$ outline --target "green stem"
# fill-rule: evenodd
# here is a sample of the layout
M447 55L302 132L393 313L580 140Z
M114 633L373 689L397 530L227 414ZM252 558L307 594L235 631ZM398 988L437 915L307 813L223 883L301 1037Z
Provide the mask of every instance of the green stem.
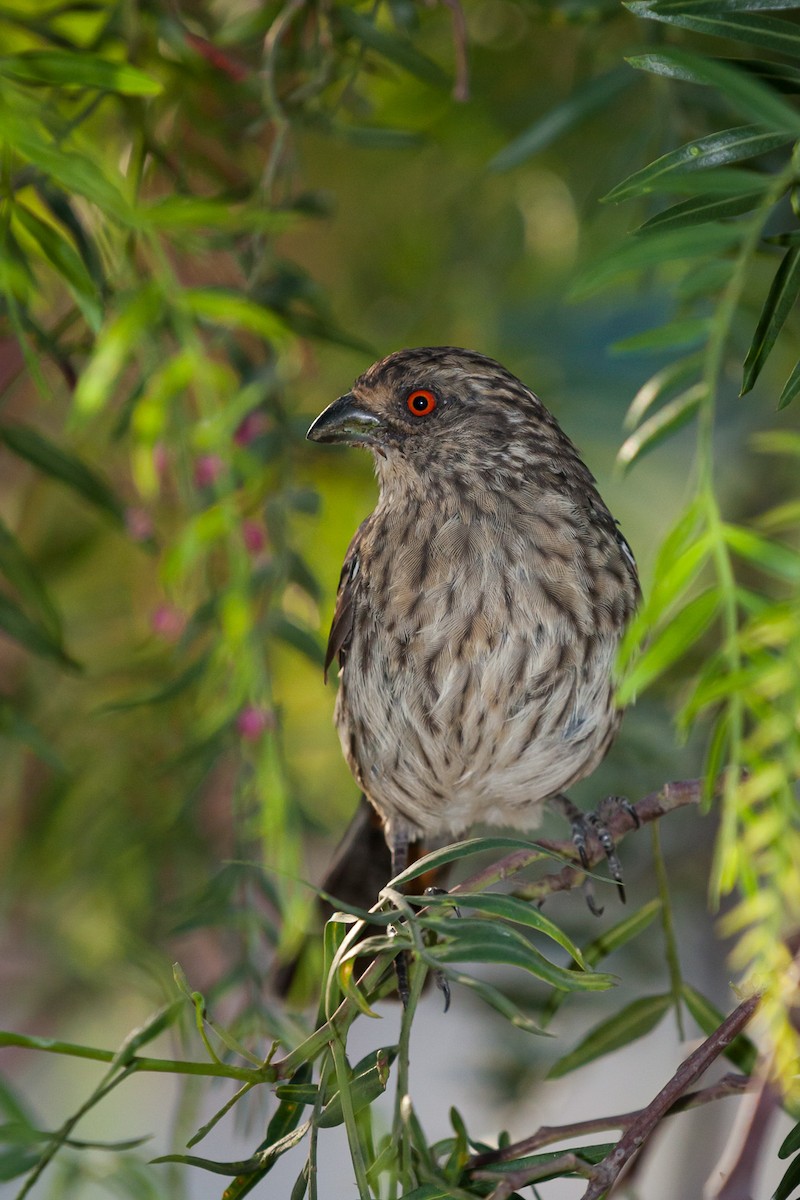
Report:
M240 1068L221 1063L203 1063L134 1056L129 1064L139 1071L237 1079L252 1084L275 1081L278 1077L276 1067ZM0 1046L15 1046L101 1062L110 1063L117 1057L117 1052L50 1039L33 1037L8 1031L0 1031Z
M335 1067L345 1126L359 1194L360 1200L372 1200L353 1106L349 1066L346 1059L344 1043L339 1037L334 1036L329 1043Z
M665 943L665 950L670 980L670 985L678 1033L681 1040L685 1040L685 1032L683 1020L683 984L673 921L673 917L666 868L661 847L659 822L653 822L651 829L655 872L661 904L661 920Z

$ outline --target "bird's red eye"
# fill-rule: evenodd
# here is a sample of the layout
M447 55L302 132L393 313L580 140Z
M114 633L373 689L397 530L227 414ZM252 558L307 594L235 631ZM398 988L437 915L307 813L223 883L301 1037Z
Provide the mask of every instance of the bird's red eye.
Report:
M416 389L409 393L407 399L407 405L409 410L413 415L418 417L428 415L435 409L437 402L436 397L430 390L422 389Z

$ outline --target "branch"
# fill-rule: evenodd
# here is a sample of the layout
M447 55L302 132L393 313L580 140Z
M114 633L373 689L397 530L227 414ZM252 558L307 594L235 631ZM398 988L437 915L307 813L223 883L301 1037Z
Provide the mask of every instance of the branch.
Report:
M647 1110L639 1109L630 1112L591 1119L560 1126L543 1126L530 1137L496 1150L473 1156L468 1162L468 1169L474 1169L497 1163L511 1161L533 1153L546 1146L575 1137L593 1134L613 1129L628 1130ZM758 1085L758 1081L742 1074L731 1073L726 1075L714 1085L679 1097L664 1115L669 1116L733 1095L737 1095L754 1090Z
M450 889L453 895L483 890L492 884L503 881L544 857L543 852L576 861L578 856L574 842L570 839L561 840L539 839L531 851L517 851L477 872ZM702 780L693 780L668 782L658 791L648 794L632 806L640 826L650 823L675 810L691 804L698 804L703 794L704 785ZM526 899L536 900L557 892L571 889L582 882L586 874L581 865L563 867L561 871L546 875L518 890L517 894ZM638 827L627 810L620 805L604 823L615 844ZM590 868L605 859L605 852L595 835L587 839L586 852Z
M662 1119L686 1090L724 1051L749 1022L758 1007L761 996L754 994L738 1006L722 1023L680 1066L674 1075L651 1102L638 1116L629 1127L612 1152L593 1170L590 1184L581 1200L600 1200L611 1188L626 1165L638 1152Z

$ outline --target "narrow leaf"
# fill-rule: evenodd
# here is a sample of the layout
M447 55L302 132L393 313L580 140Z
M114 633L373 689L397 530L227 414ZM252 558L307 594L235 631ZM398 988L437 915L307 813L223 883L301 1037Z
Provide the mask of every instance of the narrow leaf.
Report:
M625 469L629 468L642 454L653 449L690 420L707 395L706 383L698 383L685 391L662 407L625 440L618 453L617 461Z
M726 542L735 553L766 572L794 584L800 583L800 553L788 547L764 537L753 531L740 526L726 524L723 531Z
M379 28L371 20L348 5L343 5L333 9L331 15L344 30L380 55L432 86L445 87L450 83L447 75L438 64L424 54L409 40Z
M10 599L0 592L0 631L13 639L36 656L51 659L66 667L77 669L78 665L65 651L60 643L47 628L32 619Z
M0 519L0 571L14 588L23 601L37 610L42 617L43 623L57 642L62 640L60 616L35 568L7 525Z
M29 83L50 84L94 88L131 96L153 96L162 92L162 85L138 69L124 63L114 63L83 51L75 54L46 50L25 52L0 58L0 74Z
M778 410L785 408L800 394L800 360L795 366L784 386L778 402Z
M709 1036L716 1031L723 1022L724 1016L706 997L691 985L684 981L682 988L682 996L690 1013L704 1034ZM724 1050L725 1057L746 1074L751 1074L756 1065L758 1054L756 1046L746 1034L741 1033Z
M637 694L652 683L693 647L711 623L719 607L719 593L712 587L693 599L656 635L622 682L618 690L618 700L620 704L630 703Z
M683 359L665 366L642 385L634 397L624 418L623 427L627 430L635 428L658 398L674 387L687 381L691 376L696 374L702 365L702 354L693 354Z
M581 968L585 970L585 963L581 952L571 939L537 908L529 902L511 895L492 893L459 893L457 897L437 896L406 897L410 901L432 907L458 904L459 908L472 910L489 916L502 918L544 934L566 950Z
M783 324L794 306L800 289L800 246L789 248L782 260L773 279L750 346L745 359L741 395L751 391L772 349Z
M704 12L680 10L665 11L650 5L644 0L627 0L625 6L637 16L646 17L705 34L744 42L789 56L800 57L800 27L791 21L747 12Z
M634 67L667 77L718 88L734 109L744 117L777 132L784 131L796 137L800 134L800 113L780 98L773 89L737 67L721 61L674 48L664 48L659 51L630 57L626 60Z
M390 1046L372 1051L353 1068L349 1086L350 1086L353 1109L356 1114L369 1105L386 1090L391 1066L397 1056L398 1046ZM344 1123L341 1092L338 1087L324 1106L316 1122L320 1128L328 1128Z
M574 298L583 299L631 274L663 264L713 255L741 241L741 230L732 225L714 225L707 229L702 228L656 231L631 237L619 248L586 269L579 278L572 292Z
M541 1036L550 1036L533 1019L522 1012L501 991L484 981L456 971L449 967L445 972L447 977L451 982L468 988L475 993L489 1006L499 1013L513 1026L526 1032Z
M674 173L681 175L748 159L791 142L791 136L785 132L765 130L762 124L748 124L731 128L695 139L660 157L616 185L603 199L607 202L617 202L659 190L665 178Z
M706 340L710 329L710 321L705 318L689 318L684 320L673 321L625 338L613 344L610 348L612 353L617 354L655 352L660 353L665 350L688 346Z
M545 982L562 990L604 990L617 982L614 976L570 971L550 962L518 931L504 924L469 918L449 921L421 916L420 922L437 933L441 940L428 951L435 960L444 963L475 962L502 964L516 966Z
M706 196L696 196L672 206L643 223L641 231L657 228L666 229L676 229L737 216L758 208L763 200L763 192L758 191L723 199L710 198Z
M561 1077L570 1072L633 1042L644 1036L657 1026L672 1004L672 996L665 994L637 999L607 1020L594 1027L572 1052L563 1057L551 1068L546 1077L552 1079Z
M548 109L545 115L508 144L491 159L488 165L490 171L501 172L516 166L538 153L592 114L605 106L632 83L636 79L627 68L617 67L612 70L575 88L566 100Z
M31 427L22 425L0 427L0 440L14 453L27 461L45 474L64 484L119 523L123 521L122 508L117 498L104 480L76 455L65 450Z

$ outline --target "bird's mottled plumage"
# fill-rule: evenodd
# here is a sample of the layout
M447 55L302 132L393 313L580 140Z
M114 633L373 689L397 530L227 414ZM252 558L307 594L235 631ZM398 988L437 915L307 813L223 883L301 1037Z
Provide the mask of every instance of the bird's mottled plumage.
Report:
M336 657L341 672L335 719L350 770L384 822L387 841L399 854L408 841L458 836L474 823L535 827L543 801L591 773L606 753L620 724L612 693L612 666L619 640L640 596L634 558L573 444L535 394L496 361L465 349L435 347L400 351L371 366L310 428L311 439L364 445L373 450L380 487L379 503L354 536L345 560L328 649L328 664ZM433 411L419 416L409 408L409 396L421 389L433 396Z

